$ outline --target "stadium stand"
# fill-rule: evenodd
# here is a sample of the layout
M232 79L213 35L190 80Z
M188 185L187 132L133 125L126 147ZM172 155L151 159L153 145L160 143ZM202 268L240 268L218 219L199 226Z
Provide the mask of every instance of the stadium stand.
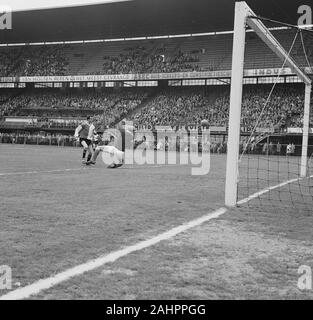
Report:
M175 125L200 124L202 119L207 119L211 126L227 126L228 122L229 106L229 88L214 88L202 89L178 88L166 90L160 93L133 117L134 121L140 124L161 125ZM271 100L269 107L263 115L261 119L261 125L265 128L271 128L276 131L284 129L287 127L299 127L302 122L304 97L300 87L284 85L277 88ZM243 121L242 125L246 131L252 130L265 103L271 88L265 85L263 86L246 86L244 90L243 105Z
M63 89L0 89L0 115L2 128L15 128L14 117L23 117L29 119L26 127L55 128L73 128L81 118L91 115L100 126L113 125L125 117L142 125L200 124L202 119L207 119L211 126L219 126L226 127L228 123L229 101L229 86L204 86L200 88L184 86L180 88L162 86L148 89L131 88L122 88L118 90L71 89L60 83ZM116 74L161 73L205 71L222 71L231 69L232 33L226 32L219 34L213 32L205 35L166 36L147 39L127 41L120 40L116 41L65 43L61 35L56 35L59 44L13 45L0 47L0 77L41 76L111 75ZM262 117L262 126L276 130L282 130L288 127L302 127L302 118L303 90L291 89L286 85L275 91L270 107ZM281 68L282 63L264 43L252 32L247 32L245 69ZM247 131L251 130L256 120L256 116L262 108L269 90L268 86L260 84L253 86L246 86L243 103L243 128ZM285 48L289 49L295 35L295 30L275 30L274 35ZM300 37L298 37L291 54L298 64L304 67L307 63ZM304 43L309 62L313 64L313 51L310 46L311 38L304 33ZM4 122L3 117L13 116L10 123ZM22 127L20 122L17 128Z
M64 75L67 69L68 61L66 56L64 56L64 46L20 46L11 48L2 48L0 52L0 76L27 76Z
M47 128L75 127L80 119L90 115L94 116L94 120L101 125L111 125L118 121L144 101L150 94L150 90L131 90L98 92L88 90L79 92L75 90L71 92L61 92L60 90L40 89L39 90L27 91L16 96L12 97L5 102L0 104L0 108L2 116L27 117L31 119L35 118L41 121L26 126L40 126L40 128L49 127ZM6 95L0 95L2 101L6 99ZM67 118L63 122L58 119ZM7 122L1 125L7 126ZM8 125L12 127L12 122Z
M211 126L226 127L228 123L229 105L229 88L225 86L213 86L204 88L186 87L175 87L161 90L132 88L132 89L96 91L86 89L81 91L75 90L65 92L55 89L39 89L24 93L10 98L6 95L0 95L2 103L0 108L2 116L27 117L31 119L37 118L39 122L27 124L27 127L36 126L42 128L74 128L79 120L91 114L98 125L113 125L125 117L140 125L199 125L203 119L207 119ZM303 92L300 85L279 85L274 93L269 106L261 119L261 126L276 131L282 131L289 127L301 127L303 115ZM271 90L269 85L248 85L244 87L242 128L246 131L252 130Z
M216 35L149 40L108 42L102 43L69 44L37 46L5 47L0 48L0 76L38 76L71 75L118 74L200 71L231 70L232 34ZM261 40L253 33L249 33L247 39L246 61L245 69L281 67L282 63L269 48L265 47ZM272 32L285 47L289 49L294 37L294 31L281 30ZM307 65L299 36L291 55L302 67ZM311 63L313 63L313 50L307 52ZM310 37L304 37L305 44L309 48Z

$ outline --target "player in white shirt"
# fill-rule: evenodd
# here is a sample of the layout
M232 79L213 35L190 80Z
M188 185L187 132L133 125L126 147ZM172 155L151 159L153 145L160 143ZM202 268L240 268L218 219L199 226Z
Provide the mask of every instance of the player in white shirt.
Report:
M103 160L108 166L108 168L116 168L121 167L124 163L125 153L121 151L114 146L115 139L114 136L110 136L110 141L105 141L106 145L98 146L96 148L91 160L86 163L88 165L95 165L98 157L100 153L103 153Z

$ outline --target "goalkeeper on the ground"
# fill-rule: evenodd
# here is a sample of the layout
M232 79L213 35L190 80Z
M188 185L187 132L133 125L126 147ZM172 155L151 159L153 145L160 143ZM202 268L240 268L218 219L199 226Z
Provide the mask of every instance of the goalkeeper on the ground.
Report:
M90 161L89 161L85 164L90 165L95 165L98 157L100 153L103 153L103 160L108 166L108 168L116 168L121 167L124 163L125 153L117 149L114 145L115 140L114 136L110 136L110 140L108 141L103 141L104 145L100 146L97 146Z

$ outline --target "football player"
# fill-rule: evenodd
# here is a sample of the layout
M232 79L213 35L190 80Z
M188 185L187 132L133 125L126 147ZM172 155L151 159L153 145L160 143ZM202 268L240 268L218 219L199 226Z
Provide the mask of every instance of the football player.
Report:
M82 163L85 164L89 161L91 160L93 153L93 149L92 144L93 136L95 133L95 128L90 117L87 117L86 121L84 121L76 128L75 133L75 137L83 148ZM87 162L86 159L85 161L87 152L88 152Z
M112 168L112 169L121 167L124 163L125 154L124 152L119 150L114 146L115 140L114 136L110 136L110 141L104 141L105 145L99 146L97 146L90 161L87 161L86 165L95 165L98 157L101 152L107 154L108 156L107 160L108 168Z

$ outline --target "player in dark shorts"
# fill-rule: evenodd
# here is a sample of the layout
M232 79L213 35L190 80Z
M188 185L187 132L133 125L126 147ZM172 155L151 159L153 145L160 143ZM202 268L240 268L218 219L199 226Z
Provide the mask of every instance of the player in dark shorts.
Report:
M91 145L92 141L88 139L84 138L79 138L79 141L82 146L83 146L84 142L86 143L88 147Z
M82 122L76 129L75 132L75 138L79 139L80 144L83 148L82 163L86 163L87 162L91 160L93 154L92 137L94 133L94 127L93 125L90 117L87 117L87 120ZM87 161L85 160L87 152L88 152L88 154Z

